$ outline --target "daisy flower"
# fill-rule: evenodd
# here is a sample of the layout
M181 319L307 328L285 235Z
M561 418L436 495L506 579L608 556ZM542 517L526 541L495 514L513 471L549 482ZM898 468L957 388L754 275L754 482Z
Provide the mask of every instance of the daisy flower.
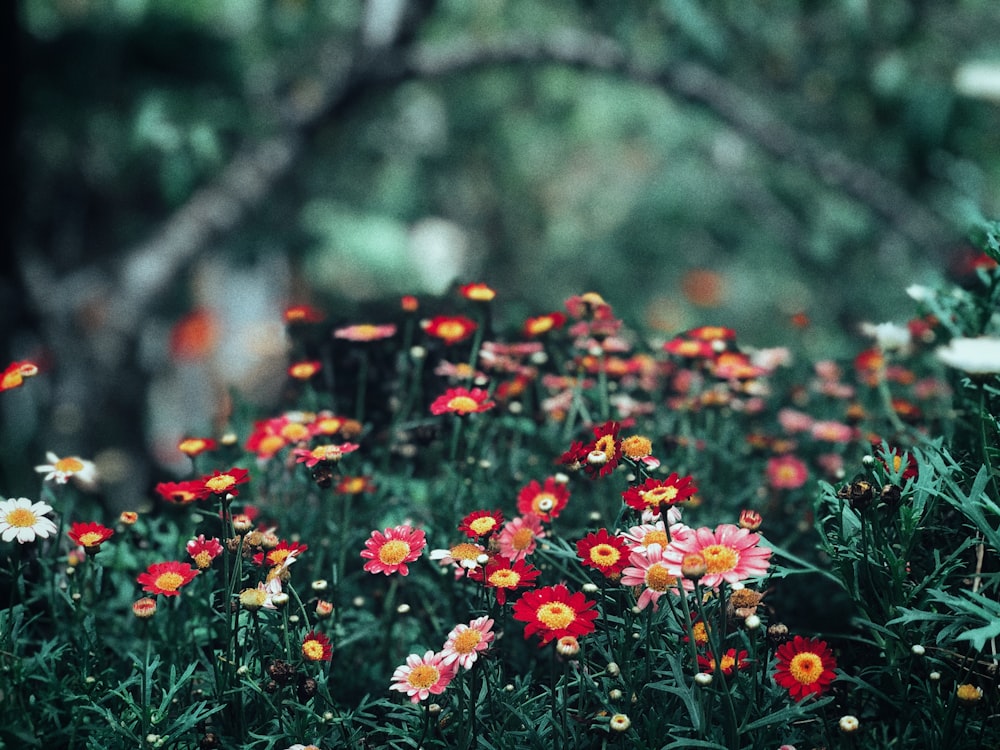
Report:
M697 659L700 671L707 673L713 673L718 667L725 676L731 675L734 669L739 670L746 668L750 663L747 658L748 654L747 650L742 650L737 653L736 649L729 649L722 657L718 664L715 658L709 654L708 656L698 655Z
M591 533L576 543L578 555L583 565L597 570L606 577L614 579L618 578L628 564L629 556L629 549L624 539L610 534L606 529L602 528L595 533Z
M477 510L467 515L458 526L458 530L463 532L471 538L483 538L489 536L502 526L504 519L502 513L498 510L491 511L483 510Z
M550 477L545 480L544 485L540 484L537 480L533 480L520 489L517 502L518 510L521 514L533 514L537 516L543 521L548 522L557 517L566 506L570 495L565 483L557 482L554 478Z
M187 542L186 547L187 552L192 558L196 566L200 571L209 568L213 560L222 553L223 548L218 538L206 539L205 535L202 534L197 537Z
M6 542L16 539L22 544L34 541L36 537L46 538L57 532L57 528L53 521L45 516L54 509L43 501L33 502L27 498L23 498L0 500L0 539Z
M100 545L114 534L113 530L97 523L92 522L88 523L74 522L67 534L74 543L84 548L87 552L95 553L99 551Z
M459 578L479 566L478 558L486 552L484 546L470 542L461 542L447 549L433 549L429 554L430 559L438 561L442 566L455 565L455 577Z
M532 554L536 548L536 540L545 537L545 532L541 525L541 519L532 513L513 519L504 525L497 539L499 546L500 554L513 560Z
M343 455L357 450L360 446L353 443L346 442L338 445L332 444L321 445L311 449L303 448L296 448L293 452L297 463L303 463L311 469L320 463L334 463L339 462Z
M413 653L408 657L405 664L397 667L393 674L390 689L406 693L413 703L425 700L431 695L437 695L443 692L455 676L457 669L457 663L444 664L444 654L428 651L422 656Z
M217 470L210 476L203 478L203 486L212 494L237 496L238 492L236 485L245 483L249 481L249 473L246 469L232 468L225 472L221 472Z
M567 635L578 637L589 634L595 630L594 620L599 616L594 603L579 592L571 593L564 584L559 584L525 592L513 606L513 618L525 623L525 639L537 634L540 638L540 646Z
M721 582L735 583L751 577L758 577L766 574L772 549L757 546L761 536L732 524L721 524L714 530L703 527L672 541L663 552L663 560L668 564L671 574L679 576L682 561L687 554L698 553L704 557L708 570L700 582L705 587L716 587ZM691 590L694 584L686 580L684 585Z
M446 665L456 663L466 669L470 669L477 659L480 652L485 651L493 640L495 635L492 629L495 620L482 616L466 624L459 624L450 632L441 652L443 659L442 663Z
M641 485L628 488L622 495L623 500L628 506L640 511L650 510L659 513L660 508L674 505L688 499L698 491L697 487L693 485L691 476L679 477L677 473L671 473L666 479L660 480L649 478Z
M800 701L808 696L821 694L836 677L834 671L836 662L825 641L804 638L796 635L793 639L779 646L776 651L777 665L774 677L776 683L782 687L786 688L795 700Z
M523 560L512 561L506 557L498 556L489 561L484 568L478 568L471 571L468 575L471 579L482 582L486 587L495 589L497 602L503 606L506 602L507 592L519 588L525 588L533 585L535 580L541 574L538 570Z
M769 458L765 469L769 483L773 489L796 489L804 485L808 477L808 469L805 463L795 455L788 454Z
M61 458L52 452L46 452L46 459L50 463L34 466L36 472L45 474L43 481L54 481L58 484L65 484L71 479L82 488L92 490L96 488L98 477L96 465L92 462L73 456Z
M624 586L643 587L643 591L636 602L640 610L652 603L654 612L658 610L658 600L666 591L677 587L679 572L674 573L669 569L663 556L663 549L657 542L647 545L646 553L632 552L629 556L630 566L623 569L621 583Z
M460 415L483 412L495 407L495 402L490 400L488 392L480 388L467 389L463 387L450 388L431 403L430 410L433 414L438 415L449 413L454 413Z
M287 567L290 563L288 561L295 558L308 549L308 545L297 542L290 542L286 540L281 540L276 546L269 550L257 553L253 557L253 562L258 565L272 567L279 566L283 566Z
M631 527L620 535L632 551L645 553L649 545L655 543L664 548L675 535L682 535L690 532L689 528L680 522L680 512L675 508L668 508L667 519L670 525L668 534L665 522L658 514L654 515L650 513L648 519L644 512L643 523Z
M331 661L332 657L332 646L328 637L324 634L311 631L305 637L301 646L301 652L304 658L308 661Z
M622 457L621 444L619 439L620 425L612 420L593 428L594 440L586 443L573 443L570 449L560 457L559 462L565 464L579 466L593 479L605 476L617 467Z
M398 572L405 577L409 573L407 563L413 562L419 558L426 544L424 530L413 529L407 524L387 528L382 532L375 530L365 543L366 549L359 554L368 561L363 566L366 571L374 574L381 573L388 575Z
M442 340L447 346L461 341L471 336L478 326L476 322L464 316L436 316L429 320L421 322L421 326L426 333Z
M180 482L160 482L154 488L158 495L166 501L173 504L184 505L207 498L211 492L206 488L203 480L189 480Z
M137 578L137 582L142 585L144 591L155 594L162 594L166 596L176 596L180 594L180 588L193 580L200 572L186 563L171 561L151 564L145 573L140 574Z

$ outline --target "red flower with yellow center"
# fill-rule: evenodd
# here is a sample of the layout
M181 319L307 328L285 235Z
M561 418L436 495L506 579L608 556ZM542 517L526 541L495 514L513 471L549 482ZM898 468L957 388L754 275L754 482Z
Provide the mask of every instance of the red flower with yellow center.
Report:
M210 493L218 495L238 495L237 485L245 483L249 481L249 473L246 469L232 468L225 472L215 471L212 476L203 478L203 485Z
M523 328L524 334L529 337L535 337L543 335L551 330L560 328L566 323L566 316L559 312L554 312L549 314L533 317L529 317L525 322Z
M481 282L476 282L463 285L459 287L459 293L465 298L473 301L486 302L492 301L495 298L496 292L486 284Z
M674 505L686 500L697 492L698 488L692 484L692 476L679 477L677 473L671 473L665 480L658 480L649 478L641 485L628 488L622 495L623 500L628 506L640 511L648 510L657 515L660 511L661 507Z
M67 534L73 542L83 547L89 551L96 551L104 541L108 539L114 534L113 530L95 522L84 523L76 522L71 527Z
M735 339L736 334L734 330L727 327L705 325L689 330L686 335L691 338L708 341L729 340Z
M476 322L464 316L437 316L421 324L427 334L440 339L447 345L459 342L471 336L478 326Z
M207 498L210 493L203 480L190 480L181 482L162 482L157 484L154 489L165 501L175 504L184 505Z
M297 380L308 380L318 373L322 368L321 362L317 360L311 360L293 363L289 366L287 371L289 376Z
M181 441L178 445L178 449L183 453L191 457L194 457L206 451L214 450L218 445L215 440L208 438L188 438Z
M663 344L663 349L667 352L673 355L689 359L709 359L714 358L715 352L710 342L706 341L683 338L675 338Z
M33 363L25 361L11 363L0 375L0 392L13 389L21 386L25 378L32 377L38 373L38 367Z
M311 449L301 448L294 449L293 453L298 463L305 463L310 469L320 463L335 463L340 461L344 454L357 450L361 446L351 443L343 443L339 445L329 444L317 446Z
M568 451L560 457L559 462L567 465L579 466L592 478L597 478L605 476L617 467L622 457L621 444L619 437L620 425L612 420L593 428L594 440L587 443L574 442Z
M525 623L525 639L537 634L540 638L540 646L548 643L552 640L567 636L579 637L595 631L594 622L598 615L594 602L589 600L580 592L570 593L565 585L558 584L524 593L513 606L513 615L515 619Z
M565 484L561 483L550 477L546 479L543 486L536 479L530 482L519 491L518 500L518 510L522 515L531 513L537 516L543 521L548 522L557 517L566 506L570 495L569 491Z
M538 570L523 560L512 561L502 556L497 556L490 560L484 568L478 568L469 572L468 577L481 582L487 587L494 589L497 601L501 605L505 604L508 591L533 586L535 579L541 574Z
M703 672L712 673L719 669L723 674L728 676L736 669L740 670L746 668L750 663L747 658L748 654L747 650L742 650L737 653L735 649L729 649L717 663L716 659L710 654L707 656L698 655L698 666Z
M279 544L270 550L258 553L253 556L253 560L255 564L264 566L273 567L279 566L285 564L288 557L296 557L308 549L308 545L282 540Z
M448 390L432 402L430 410L433 414L438 415L449 413L454 413L460 415L483 412L495 407L495 402L490 400L488 392L484 389L474 388L470 390L463 387L455 387Z
M137 578L137 582L142 585L144 591L155 594L161 594L165 596L179 596L180 588L193 580L200 572L186 563L171 561L151 564L145 573L140 574Z
M283 315L284 321L289 324L300 323L314 323L321 322L324 318L324 313L317 308L307 304L300 304L285 308Z
M331 661L332 657L332 646L328 637L324 634L310 631L304 639L301 648L302 657L309 661Z
M821 694L835 678L836 661L825 641L795 636L792 640L780 645L776 651L777 663L774 679L777 684L787 689L795 700L800 701L808 696Z
M375 486L372 482L370 477L364 476L344 476L338 482L334 489L335 494L350 495L354 495L375 492Z
M188 553L192 558L196 566L200 570L208 569L211 565L213 560L223 552L223 548L218 538L206 539L205 535L201 534L196 538L190 540L186 545L186 549Z
M629 549L624 539L610 534L606 529L602 528L595 533L591 533L577 542L578 555L584 566L596 569L606 577L614 579L619 577L629 562Z
M484 538L498 530L504 524L504 517L499 510L490 511L484 510L477 510L466 516L458 526L458 530L464 532L469 538Z

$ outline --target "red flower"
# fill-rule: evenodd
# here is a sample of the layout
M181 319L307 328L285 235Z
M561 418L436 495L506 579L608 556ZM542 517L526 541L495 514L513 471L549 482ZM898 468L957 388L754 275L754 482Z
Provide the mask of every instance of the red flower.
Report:
M303 381L308 380L318 373L322 368L321 362L317 360L310 360L297 362L290 365L287 370L288 375L294 379Z
M284 320L287 324L300 323L317 323L323 321L324 317L324 313L319 309L307 304L300 304L286 308L283 314Z
M143 590L155 594L162 594L166 596L178 596L180 588L193 580L200 572L186 563L171 561L151 564L145 573L140 574L137 578L137 582L143 586Z
M488 302L494 299L496 292L486 284L481 282L476 282L463 285L459 287L459 293L465 298L473 301Z
M701 340L695 340L677 337L667 342L663 346L664 350L671 354L690 359L709 359L714 358L715 352L710 342Z
M531 337L541 336L551 330L560 328L566 323L566 316L559 312L555 312L535 317L530 317L524 322L523 331L526 336Z
M186 438L179 443L178 448L181 452L193 458L194 457L206 451L214 450L218 445L216 440L208 438Z
M774 677L776 683L789 690L790 695L799 702L807 696L821 694L836 677L836 662L825 641L795 636L792 640L780 645L776 651L777 665Z
M181 482L162 482L155 485L155 490L165 501L176 504L183 505L207 498L210 493L203 480L190 480Z
M483 538L489 536L501 528L504 522L504 517L499 510L490 511L484 510L477 510L467 515L458 526L458 530L464 532L469 538Z
M445 344L450 345L466 339L475 331L478 326L476 322L464 316L437 316L421 324L427 334L443 340Z
M239 494L235 486L249 481L249 473L246 469L233 468L225 472L215 471L212 476L203 478L203 485L211 494L224 495L228 494L235 496Z
M717 667L721 670L723 674L728 676L736 669L743 669L750 665L747 659L748 653L746 650L742 650L737 654L736 649L730 649L722 656L721 663L717 664L715 658L710 655L706 656L698 655L697 659L699 667L703 672L711 673L715 671Z
M691 338L707 341L721 341L734 340L736 335L734 330L730 328L719 326L701 326L696 328L689 330L686 335Z
M308 545L295 542L289 542L285 540L281 540L278 545L270 550L258 553L253 556L253 562L258 565L264 565L273 567L286 564L287 558L292 557L296 557L308 549Z
M904 455L894 447L890 447L884 450L880 444L873 443L873 451L878 460L887 471L894 474L904 468L900 477L901 482L918 475L918 465L915 456L911 453L905 453L906 461L906 466L903 468Z
M23 379L38 374L38 367L33 363L28 361L12 362L0 375L0 391L4 391L19 387L23 384Z
M370 477L364 476L343 476L334 488L335 494L350 495L358 495L364 493L370 493L374 492L376 488Z
M515 619L526 623L525 639L537 634L540 638L540 646L567 635L578 637L589 634L595 630L594 622L598 615L594 602L589 600L580 592L570 593L565 585L559 584L523 593L513 607L513 615Z
M514 562L502 556L497 556L490 560L484 568L477 568L469 571L468 578L482 582L486 587L495 589L497 602L501 605L505 604L507 592L519 588L525 588L533 585L540 572L522 559Z
M199 536L187 542L186 547L187 552L192 558L195 563L196 567L200 570L208 569L211 565L213 560L223 552L223 548L218 538L206 539L205 534L200 534Z
M577 548L578 554L584 566L594 568L608 578L618 578L629 563L629 549L624 539L610 534L606 529L602 528L595 533L591 533L577 542Z
M72 524L71 528L67 533L73 542L91 551L96 551L104 541L108 539L114 534L113 530L97 523L92 522L88 523L83 523L77 522Z
M308 661L331 661L332 657L332 646L328 637L324 634L310 631L304 639L301 648L301 652L304 658Z
M565 464L581 466L586 473L592 478L603 477L615 469L619 463L622 455L621 442L619 438L620 426L617 422L610 421L594 428L594 440L587 443L574 442L569 450L560 457L559 462Z
M697 492L698 488L692 484L692 476L679 477L677 473L671 473L665 480L658 480L649 477L642 485L631 487L622 493L623 500L628 506L640 511L648 510L658 514L662 505L671 506L686 500Z
M495 407L495 402L490 400L488 392L483 389L477 388L470 390L463 387L458 387L450 389L433 401L429 409L435 416L451 412L461 415L486 411Z
M567 504L569 497L569 491L565 484L560 483L551 477L546 479L544 485L540 485L537 480L533 480L521 489L518 496L518 511L522 514L533 514L537 516L543 521L548 522L557 517Z

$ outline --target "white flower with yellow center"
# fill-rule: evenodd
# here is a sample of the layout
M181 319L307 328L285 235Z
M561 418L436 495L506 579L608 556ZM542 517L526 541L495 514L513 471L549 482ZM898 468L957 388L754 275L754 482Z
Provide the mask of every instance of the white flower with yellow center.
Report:
M54 481L58 484L65 484L71 479L86 491L96 489L98 478L97 468L94 463L75 456L61 458L53 452L46 452L46 460L50 463L36 466L34 471L45 474L44 481Z
M16 539L21 544L34 541L36 537L46 538L57 532L57 528L53 521L45 516L54 509L45 502L33 502L25 497L0 501L0 539L6 542Z

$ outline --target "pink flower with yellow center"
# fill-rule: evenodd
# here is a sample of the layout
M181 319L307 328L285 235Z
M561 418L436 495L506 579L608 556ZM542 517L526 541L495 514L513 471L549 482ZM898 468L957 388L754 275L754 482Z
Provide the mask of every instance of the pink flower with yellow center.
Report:
M532 513L515 518L505 524L497 539L501 555L512 560L516 560L531 554L536 550L536 540L545 537L545 532L541 524L541 519Z
M179 596L180 588L193 580L200 572L186 563L171 561L151 564L146 571L137 577L137 582L142 585L144 591L155 594L161 594L165 596Z
M644 609L651 603L654 611L658 611L658 599L669 590L676 590L680 573L672 573L663 557L663 549L658 543L652 543L647 546L645 553L631 552L629 558L630 566L625 568L622 573L621 585L631 587L640 587L644 588L637 601L638 609Z
M463 387L450 388L442 395L435 399L430 406L430 411L436 415L448 413L455 413L461 415L483 412L495 407L495 402L489 399L489 394L485 389L475 388L470 390Z
M397 329L394 324L383 324L379 325L371 324L358 324L336 329L333 334L334 338L342 339L357 342L366 342L384 339L395 335Z
M311 449L303 448L297 448L292 452L298 463L305 463L310 469L320 463L334 463L339 462L343 455L357 450L359 445L351 443L343 443L338 445L334 444L319 445Z
M761 536L732 524L720 524L714 531L706 527L699 528L680 538L673 539L663 553L663 559L667 564L672 575L680 576L682 563L686 555L698 553L705 559L706 573L700 580L700 584L707 587L716 587L723 581L734 583L748 578L764 576L768 569L772 549L758 546ZM693 589L694 583L686 578L684 584L686 588Z
M366 571L374 574L381 573L389 575L398 571L402 576L408 575L408 564L418 559L426 545L424 530L414 529L407 524L390 527L381 532L376 529L365 543L366 549L361 551L360 556L368 560L363 566Z
M211 565L213 560L222 553L223 548L218 538L206 539L205 535L202 534L186 543L186 550L193 560L196 567L200 570L208 569Z
M766 472L769 483L774 489L796 489L803 486L808 478L808 468L802 460L791 454L771 457L767 463Z
M405 664L397 667L393 674L390 689L406 693L410 698L411 702L415 703L425 700L431 695L437 695L443 692L454 678L458 667L457 663L446 664L444 654L428 651L422 656L413 653L408 657Z
M494 620L483 615L467 624L459 624L450 632L441 652L443 659L442 663L446 665L454 663L466 669L470 669L477 659L480 653L486 650L494 639L494 634L492 630Z

